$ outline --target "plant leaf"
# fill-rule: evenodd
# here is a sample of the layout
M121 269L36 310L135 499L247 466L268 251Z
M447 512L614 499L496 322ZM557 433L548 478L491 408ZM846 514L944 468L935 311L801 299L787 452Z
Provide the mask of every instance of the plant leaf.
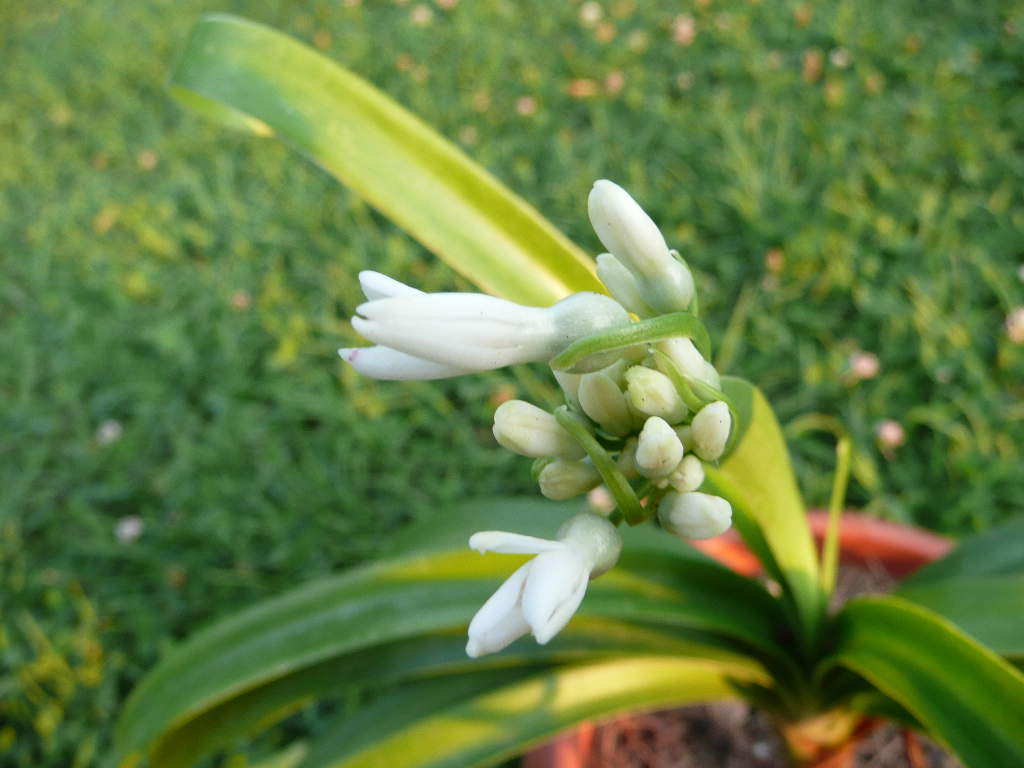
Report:
M839 615L835 654L831 661L852 669L913 714L930 732L954 750L967 765L994 768L1024 765L1024 676L1012 666L929 610L896 597L851 600Z
M339 656L430 633L463 631L471 615L523 558L497 555L482 556L463 548L470 531L463 528L458 550L405 551L401 556L311 584L254 607L196 634L164 659L137 688L125 706L115 732L116 752L121 756L143 752L165 731L176 729L211 708L269 682ZM778 606L762 588L703 557L691 554L683 544L666 535L656 536L644 548L642 533L619 566L592 584L579 615L665 628L727 651L749 652L757 647L782 664L786 656L774 639L781 620ZM529 505L510 505L502 522L494 505L483 518L494 525L518 528ZM538 509L567 508L535 501L533 518L539 520ZM546 520L556 528L560 520L552 514ZM557 650L559 638L550 645Z
M760 668L743 657L701 642L700 633L671 632L636 624L578 616L559 636L559 641L546 647L527 642L515 644L508 652L474 661L465 656L465 633L419 636L342 655L301 669L232 697L163 733L150 750L151 768L186 768L218 750L276 722L313 700L368 684L379 688L413 677L462 674L494 667L533 666L637 653L708 658L728 665L736 675L757 677Z
M170 77L171 90L183 103L210 118L264 136L277 136L310 158L395 222L443 260L487 292L521 303L547 305L579 290L603 291L590 259L535 210L447 140L371 84L294 39L265 26L228 15L216 14L203 17L196 25Z
M492 765L524 751L528 747L582 721L629 710L657 708L735 696L721 668L708 662L662 657L632 657L540 671L502 684L500 679L466 679L459 690L451 689L451 680L424 681L420 685L395 691L331 731L325 739L311 747L307 761L308 768L368 768L375 765L391 768L461 768Z
M1024 539L1024 515L1020 515L986 532L962 540L952 552L917 571L904 582L907 587L953 578L1024 574L1024 547L1021 543Z
M768 573L781 581L792 601L793 608L807 639L813 637L820 623L823 609L823 595L818 578L818 563L804 505L797 486L782 433L770 405L759 390L747 381L732 377L722 377L722 387L737 411L740 429L732 450L718 468L706 467L706 488L726 498L733 504L737 528L751 550L761 561Z
M1024 659L1024 575L942 579L938 581L902 586L895 594L932 610L955 624L982 644L1003 656Z

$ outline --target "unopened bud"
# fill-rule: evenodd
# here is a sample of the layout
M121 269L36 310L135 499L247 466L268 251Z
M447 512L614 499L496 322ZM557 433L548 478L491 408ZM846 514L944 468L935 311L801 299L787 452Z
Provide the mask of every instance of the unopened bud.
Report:
M720 377L712 365L706 361L689 338L672 338L657 343L656 348L670 359L674 364L679 373L689 378L706 383L716 388L720 388Z
M698 456L707 461L717 460L723 453L729 436L731 425L731 417L727 404L722 401L716 401L701 409L694 418L692 422L694 449Z
M507 449L525 456L534 457L551 456L568 459L578 459L584 456L585 452L566 430L559 425L553 415L529 403L519 400L511 400L504 403L495 411L493 433L498 443Z
M683 446L673 429L663 418L651 417L646 422L639 436L635 460L640 473L651 479L663 478L669 475L682 460L684 452Z
M567 402L574 407L579 407L578 392L582 375L554 369L551 370L563 393Z
M591 463L584 461L570 461L557 459L544 466L539 475L539 484L542 495L551 500L563 500L575 497L591 490L601 482L601 476Z
M671 380L664 374L644 366L634 366L625 372L628 389L627 394L630 403L638 412L646 416L657 416L672 424L680 421L687 415L687 408Z
M639 284L634 274L614 256L608 252L597 257L597 273L600 280L608 289L614 298L628 310L642 317L649 317L657 313L646 303L641 294Z
M694 283L688 267L672 255L658 227L629 194L619 186L607 180L600 180L595 183L588 200L588 206L591 222L602 243L635 277L642 300L658 312L672 312L686 309L694 296Z
M633 421L625 396L613 379L603 372L587 373L582 378L578 391L579 402L583 412L612 435L625 436L632 431Z
M681 493L696 491L704 483L705 475L702 463L694 454L686 455L669 476L668 480L670 485L677 491Z
M663 527L678 536L688 539L707 539L724 533L731 525L732 514L731 505L723 498L699 492L678 493L670 492L664 497L659 506L658 513L659 521Z

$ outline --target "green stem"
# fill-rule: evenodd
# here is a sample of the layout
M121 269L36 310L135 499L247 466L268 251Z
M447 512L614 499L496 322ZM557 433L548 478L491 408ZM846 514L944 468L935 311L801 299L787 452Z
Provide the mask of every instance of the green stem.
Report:
M823 558L821 576L823 588L828 595L834 590L838 565L838 548L841 517L844 507L851 466L852 444L849 435L844 433L838 439L836 446L836 466L828 509L828 525L823 546Z

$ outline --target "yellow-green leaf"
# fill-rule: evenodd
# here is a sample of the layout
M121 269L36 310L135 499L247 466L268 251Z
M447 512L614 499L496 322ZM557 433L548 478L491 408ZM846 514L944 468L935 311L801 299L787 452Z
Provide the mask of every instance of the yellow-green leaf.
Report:
M390 218L459 272L491 294L528 304L548 305L578 290L602 291L590 259L540 214L442 136L374 86L301 43L264 25L217 13L199 20L169 80L173 93L188 106L227 125L263 136L277 136L313 160Z

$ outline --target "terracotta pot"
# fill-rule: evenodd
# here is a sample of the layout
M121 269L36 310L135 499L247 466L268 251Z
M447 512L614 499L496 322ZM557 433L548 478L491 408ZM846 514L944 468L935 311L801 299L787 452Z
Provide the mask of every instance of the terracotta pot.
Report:
M849 511L841 519L839 539L840 561L844 564L881 568L895 578L902 578L924 565L945 555L953 547L951 539L914 527L880 520ZM523 759L523 768L587 768L594 747L595 727L590 723L586 723L529 753ZM739 573L748 576L758 575L761 570L760 564L733 528L724 535L693 543L705 553ZM810 509L808 519L819 550L828 525L827 511Z
M895 578L902 578L922 566L946 554L952 546L952 539L914 527L885 521L848 511L841 520L839 539L840 559L842 563L866 566L880 566ZM760 572L760 564L742 541L735 529L730 529L727 533L715 538L693 543L702 551L743 575L753 576ZM813 535L820 546L827 528L828 516L824 510L811 510L807 515Z

